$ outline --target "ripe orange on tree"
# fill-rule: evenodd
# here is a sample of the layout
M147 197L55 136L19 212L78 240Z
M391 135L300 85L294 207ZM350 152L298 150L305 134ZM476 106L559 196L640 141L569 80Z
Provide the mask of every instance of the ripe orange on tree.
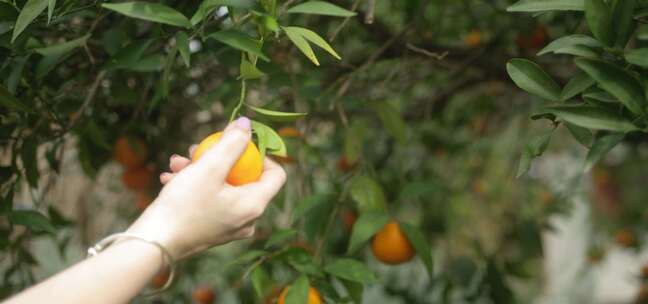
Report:
M151 169L147 167L137 167L133 168L127 168L122 174L122 181L124 185L128 188L132 190L143 190L147 188L151 183L153 179L153 173Z
M467 34L464 38L464 44L469 47L475 47L479 46L482 42L482 32L479 30L472 30L471 32Z
M283 127L277 130L277 134L281 136L281 137L292 138L296 138L303 137L303 133L294 127Z
M410 260L414 257L415 251L412 245L402 230L397 222L392 220L381 229L374 237L372 241L372 252L377 259L382 262L388 264L399 264L404 263Z
M357 219L357 214L352 209L348 208L343 208L340 212L340 216L346 230L351 231Z
M214 292L211 288L204 286L203 287L199 287L194 290L192 294L192 297L195 302L201 304L210 304L214 302L215 298L216 297Z
M402 230L397 222L392 220L387 224L373 237L372 244L372 252L377 259L382 262L388 264L399 264L404 263L412 259L415 255L415 251L412 245Z
M236 186L257 181L261 176L263 169L262 157L258 149L254 143L250 142L238 161L235 163L226 179L229 184ZM199 145L195 151L192 158L193 162L197 161L206 151L219 141L222 135L222 132L217 132L205 138Z
M623 247L631 247L635 245L636 243L636 238L634 234L631 230L627 229L622 229L617 232L615 236L615 240L617 244Z
M530 34L526 35L522 34L519 34L516 39L516 43L520 48L533 50L538 49L544 46L549 38L548 32L546 27L542 25L537 25Z
M113 152L113 158L119 163L128 168L138 167L144 165L148 156L148 149L146 145L142 140L138 138L125 136L120 136L116 141L114 145Z
M152 203L153 199L146 191L137 191L136 196L136 209L141 212L143 211Z
M312 287L309 287L308 294L308 304L319 304L323 303L322 297L321 296L318 290ZM280 304L285 304L285 301L288 291L289 288L284 288L281 292L277 303Z
M346 157L345 156L341 156L338 161L337 164L337 169L342 172L346 173L352 170L356 165L356 164L357 163L348 161Z

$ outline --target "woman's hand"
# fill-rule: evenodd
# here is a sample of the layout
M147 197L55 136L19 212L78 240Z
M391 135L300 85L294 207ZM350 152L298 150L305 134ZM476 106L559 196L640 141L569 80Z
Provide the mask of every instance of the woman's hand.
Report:
M266 157L264 163L264 171L259 181L237 187L226 184L225 179L231 168L244 151L251 137L251 125L249 119L241 117L226 128L220 141L211 148L199 161L192 163L189 159L175 155L171 157L170 168L173 173L163 173L160 177L161 182L165 185L157 198L127 231L159 242L171 251L172 255L178 259L215 245L226 243L230 241L249 237L253 235L255 222L263 213L267 205L284 184L286 177L285 171L278 165Z

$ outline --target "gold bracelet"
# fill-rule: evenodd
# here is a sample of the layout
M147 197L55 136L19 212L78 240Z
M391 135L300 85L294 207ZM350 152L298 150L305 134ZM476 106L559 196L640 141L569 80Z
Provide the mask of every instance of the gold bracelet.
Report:
M134 234L124 233L116 233L104 238L88 249L88 258L97 255L106 248L118 240L123 239L139 240L153 245L159 249L162 254L164 261L168 264L170 271L170 275L163 287L153 291L141 295L143 296L151 296L162 292L168 288L173 281L175 270L175 261L173 257L167 249L159 243Z

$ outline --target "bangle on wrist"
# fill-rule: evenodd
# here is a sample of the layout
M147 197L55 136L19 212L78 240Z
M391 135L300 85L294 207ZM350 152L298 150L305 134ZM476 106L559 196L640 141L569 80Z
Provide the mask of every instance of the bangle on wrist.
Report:
M119 240L138 240L152 245L159 249L162 255L164 263L166 263L170 272L169 277L164 285L160 288L141 295L144 296L149 296L160 293L167 289L173 281L176 265L175 260L168 250L162 245L159 242L152 240L130 233L116 233L104 238L88 249L88 258L98 255L102 251Z

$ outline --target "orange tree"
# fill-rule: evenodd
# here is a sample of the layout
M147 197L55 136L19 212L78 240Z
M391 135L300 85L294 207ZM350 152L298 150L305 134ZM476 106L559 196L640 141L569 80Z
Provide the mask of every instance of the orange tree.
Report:
M215 301L225 293L243 303L301 303L321 300L330 303L361 303L366 290L379 286L383 296L400 298L409 303L493 301L499 304L531 299L541 291L541 234L549 214L565 211L560 197L540 183L511 179L518 150L524 151L519 173L525 173L531 158L542 154L554 129L563 124L591 149L591 165L627 132L642 128L643 110L634 97L644 95L640 48L624 55L620 44L629 41L645 4L641 1L515 1L493 0L443 1L323 1L229 0L134 2L0 0L0 140L3 144L0 162L0 217L1 298L34 284L41 255L31 244L37 239L50 238L64 252L71 241L87 246L82 223L93 218L66 218L47 194L71 153L91 180L114 160L123 165L125 186L135 191L135 201L124 218L133 220L160 187L150 178L167 166L169 155L182 152L239 115L250 115L259 152L284 163L290 176L285 188L268 210L253 240L239 243L228 256L220 248L182 263L178 280L158 301ZM538 107L517 98L517 90L509 80L507 70L517 85L544 99L568 101L581 94L587 104L546 106L536 117L552 119L552 131L522 148L517 139L526 137L528 124L517 116ZM530 57L552 37L560 37L540 53L573 53L583 71L562 90L535 63L510 57ZM568 36L576 29L583 32L583 3L594 3L584 14L595 36ZM606 25L613 21L624 31L611 43ZM505 11L545 12L569 9L564 14L515 15ZM396 271L401 269L419 280L403 284ZM546 63L556 70L565 63L554 59ZM164 272L151 285L163 285ZM641 211L631 213L636 224Z

